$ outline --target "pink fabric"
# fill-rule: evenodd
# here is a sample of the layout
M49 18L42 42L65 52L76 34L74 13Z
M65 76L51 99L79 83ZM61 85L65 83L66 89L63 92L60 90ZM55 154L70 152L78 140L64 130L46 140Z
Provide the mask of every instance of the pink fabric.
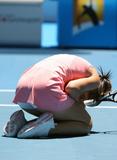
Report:
M24 73L21 77L18 83L16 91L16 95L13 101L15 103L30 103L35 105L41 109L43 109L49 111L59 111L64 110L70 107L74 102L74 100L72 99L65 93L64 88L66 84L67 83L71 80L76 79L87 77L89 76L87 70L91 64L85 60L79 57L74 55L62 54L58 54L45 59L34 65L26 71Z

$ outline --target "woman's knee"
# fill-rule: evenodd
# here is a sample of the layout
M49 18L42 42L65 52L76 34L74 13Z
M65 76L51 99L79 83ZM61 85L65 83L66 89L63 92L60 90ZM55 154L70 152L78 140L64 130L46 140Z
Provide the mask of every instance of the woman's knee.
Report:
M92 128L92 122L91 120L89 124L83 123L81 122L80 127L81 131L80 129L82 135L86 135L90 133ZM79 124L78 122L78 126L79 128Z
M75 121L71 121L71 123L69 123L71 130L72 128L71 132L74 132L75 135L86 135L90 133L92 128L92 122L88 123L90 124L83 123L85 122Z
M69 136L67 137L72 136L84 136L89 134L91 130L91 126L92 127L90 123L89 126L84 123L79 121L80 122L76 121L60 121L58 122L57 123L57 124L55 128L50 130L49 135L51 137L58 137L58 136L62 137L66 136L65 137Z
M87 132L90 133L93 126L92 121L91 119L89 123L87 126Z
M93 125L93 123L91 119L90 120L89 125L90 131L92 129Z

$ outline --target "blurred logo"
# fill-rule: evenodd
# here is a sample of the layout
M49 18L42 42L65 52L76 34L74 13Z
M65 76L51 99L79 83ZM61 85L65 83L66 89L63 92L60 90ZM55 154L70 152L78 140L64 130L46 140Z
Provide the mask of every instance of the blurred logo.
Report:
M73 29L74 33L78 33L91 27L99 26L103 24L104 24L104 0L74 0L74 8L73 23L74 21Z
M0 18L0 23L32 23L39 22L42 20L40 18L36 17L30 18L32 17L17 17L14 15L9 15L11 14L7 15L2 15L1 13Z

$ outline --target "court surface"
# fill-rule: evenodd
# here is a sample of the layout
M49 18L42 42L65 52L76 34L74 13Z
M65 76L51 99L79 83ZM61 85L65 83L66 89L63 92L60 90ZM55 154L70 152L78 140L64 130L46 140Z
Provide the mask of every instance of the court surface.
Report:
M15 49L16 48L1 48L0 51L0 97L0 159L3 160L33 160L37 159L44 160L117 160L117 134L112 133L110 134L105 134L101 133L97 134L92 134L88 136L82 137L78 137L57 139L34 139L28 140L22 139L24 140L13 138L8 138L2 137L2 129L5 123L13 112L21 108L17 107L19 106L14 106L11 102L13 95L11 91L15 89L17 82L19 78L26 68L39 61L44 58L54 54L64 53L75 54L87 59L88 60L97 67L100 65L106 70L111 69L113 74L112 73L112 77L113 89L117 89L117 68L116 70L117 62L117 51L105 50L94 50L64 49L56 49L52 48L46 49L31 49L27 48L23 49L19 48ZM86 108L92 117L93 123L94 125L92 130L98 132L117 131L117 113L116 104L110 103L103 103L100 107L96 108ZM56 26L52 26L44 26L44 30L43 45L47 46L54 45L56 46L57 43L55 34L56 30ZM34 117L26 113L27 118L32 119ZM50 35L51 32L47 30L54 31L54 35Z

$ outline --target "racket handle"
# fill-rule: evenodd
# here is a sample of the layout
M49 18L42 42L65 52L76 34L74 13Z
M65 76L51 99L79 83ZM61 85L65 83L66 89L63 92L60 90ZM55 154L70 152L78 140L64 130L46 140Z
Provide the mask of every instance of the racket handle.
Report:
M85 105L90 107L94 107L100 104L102 102L100 101L96 101L92 99L88 100L85 100L84 103Z

